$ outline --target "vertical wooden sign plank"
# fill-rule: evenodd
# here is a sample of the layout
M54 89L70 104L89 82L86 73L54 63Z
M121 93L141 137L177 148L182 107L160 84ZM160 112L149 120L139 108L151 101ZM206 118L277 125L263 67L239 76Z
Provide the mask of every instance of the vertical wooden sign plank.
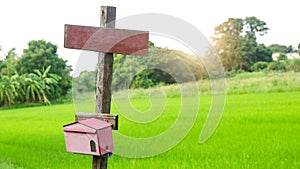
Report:
M97 72L96 95L96 113L105 113L110 114L111 96L112 77L113 71L113 53L105 53L99 52L97 68ZM101 9L100 23L100 27L111 28L115 28L116 11L116 7L102 6ZM107 169L107 157L103 156L93 156L93 160L92 169Z

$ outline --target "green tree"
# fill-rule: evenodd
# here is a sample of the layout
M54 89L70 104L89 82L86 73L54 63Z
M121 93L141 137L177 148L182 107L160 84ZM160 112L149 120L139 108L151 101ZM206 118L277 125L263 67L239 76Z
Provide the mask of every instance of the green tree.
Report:
M12 75L16 73L17 58L18 56L15 51L17 49L13 48L11 49L10 49L8 53L5 56L4 60L1 62L0 63L0 74L3 75Z
M164 48L155 47L153 43L149 41L149 56L145 57L133 56L127 55L115 54L114 58L113 77L113 84L112 88L115 90L121 90L131 88L148 88L153 86L177 83L187 82L191 80L189 75L193 74L196 80L201 79L208 77L206 70L199 57L191 54L187 54L181 51L172 50ZM73 82L74 90L73 91L75 95L85 92L95 92L95 87L96 71L82 71L79 76L74 78ZM173 78L178 77L177 81Z
M298 52L300 56L300 42L298 45Z
M289 45L287 48L286 54L287 53L289 53L294 51L294 49L292 45Z
M263 44L259 44L256 49L256 58L255 62L271 62L273 60L272 57L272 51Z
M239 46L235 51L235 55L236 55L233 61L233 66L234 70L242 70L249 71L252 65L255 63L256 59L256 50L257 44L255 40L250 38L249 39L245 38L241 38L239 42L240 45Z
M79 76L74 78L73 81L73 91L75 88L76 92L82 93L85 92L95 92L96 88L96 81L97 77L96 75L96 71L82 71Z
M243 19L230 18L225 22L224 22L215 28L214 33L213 40L215 44L215 47L217 51L221 57L221 60L225 69L230 71L234 69L234 60L237 58L236 54L236 50L239 46L240 40L241 42L241 37L240 35L243 29Z
M32 41L28 43L28 48L24 49L22 57L18 61L17 69L21 74L30 73L36 69L41 72L45 72L48 66L51 66L51 69L49 73L55 74L60 76L62 78L58 81L58 85L55 88L55 93L48 94L48 99L56 99L67 94L67 93L71 87L72 78L70 75L71 67L67 65L67 61L64 60L58 57L57 52L57 46L43 40L36 41Z
M266 34L269 29L264 21L260 20L257 18L253 16L249 17L246 17L244 20L244 27L246 27L246 28L245 32L247 37L250 39L255 39L256 41L256 37L257 35L264 36Z
M287 47L288 46L276 44L273 44L267 47L274 53L288 53L293 51L293 47L291 45Z
M114 61L113 88L115 90L120 90L129 88L148 88L157 85L169 84L187 82L191 80L189 74L191 70L196 79L200 79L204 73L205 69L202 70L203 66L199 58L193 55L190 55L182 52L159 47L151 46L149 49L149 56L145 57L141 57L120 55L116 56ZM178 81L177 81L171 76L177 77ZM172 75L168 74L172 72Z
M235 70L240 70L238 69L249 71L251 67L257 60L264 61L269 61L269 51L267 58L261 56L262 52L264 55L266 51L262 45L257 45L257 35L262 36L266 34L268 30L265 22L260 20L255 17L246 17L245 19L235 18L230 18L215 28L214 32L214 36L212 38L214 42L217 51L226 70L228 71Z

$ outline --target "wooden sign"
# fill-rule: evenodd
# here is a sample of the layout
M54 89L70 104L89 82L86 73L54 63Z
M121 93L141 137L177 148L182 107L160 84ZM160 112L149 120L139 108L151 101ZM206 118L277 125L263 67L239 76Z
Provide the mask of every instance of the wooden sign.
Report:
M148 55L148 47L149 33L144 31L140 31L119 29L106 28L94 27L83 26L69 25L65 25L65 40L64 44L65 48L79 49L93 51L102 52L123 54L132 55L137 55L144 56Z
M64 44L65 48L87 50L99 52L97 68L96 103L96 110L94 114L84 113L76 113L76 121L92 118L94 118L106 121L112 124L113 129L118 130L118 115L110 115L111 97L111 92L113 69L113 53L132 55L139 55L143 56L148 55L148 47L149 33L144 31L129 30L115 29L116 8L108 6L101 6L100 27L93 27L69 25L65 25ZM107 156L100 156L94 155L93 158L92 169L107 169Z

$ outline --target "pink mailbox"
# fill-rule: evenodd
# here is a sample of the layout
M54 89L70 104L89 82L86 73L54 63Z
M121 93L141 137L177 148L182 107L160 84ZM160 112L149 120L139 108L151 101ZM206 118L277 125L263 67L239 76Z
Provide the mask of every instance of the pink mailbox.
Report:
M114 148L113 144L112 133L112 124L93 118L83 120L73 123L66 125L63 127L66 145L66 148L67 152L71 152L83 154L96 155L100 156L112 152Z

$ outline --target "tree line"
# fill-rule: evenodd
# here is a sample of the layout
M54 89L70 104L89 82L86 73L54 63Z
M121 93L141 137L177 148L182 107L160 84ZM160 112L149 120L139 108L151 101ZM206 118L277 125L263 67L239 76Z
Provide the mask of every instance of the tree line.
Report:
M193 54L188 54L181 51L158 47L149 41L149 56L144 57L115 54L114 59L113 90L121 90L129 88L148 88L153 86L189 82L189 81L209 78L207 70L208 65L214 71L209 74L218 76L219 72L214 63L216 59L215 53L217 53L227 75L235 74L236 72L267 71L300 71L300 59L289 60L284 54L297 51L291 46L287 46L276 44L266 46L257 42L258 36L264 36L269 30L265 22L255 17L247 17L243 19L239 18L231 18L219 25L215 27L214 34L212 37L212 49L210 49L202 56L197 56ZM66 96L72 87L71 66L66 65L66 61L58 57L57 52L57 46L43 40L28 42L28 48L23 50L23 54L20 57L16 55L15 49L11 49L0 62L0 106L21 103L44 103L48 104L53 100ZM73 83L75 93L90 92L95 92L96 71L84 72L81 73L79 77L74 78ZM272 53L281 53L275 62L272 57ZM300 45L298 45L298 53L300 50Z
M269 30L265 22L255 17L247 17L243 19L239 18L231 18L219 25L215 27L214 34L212 37L213 44L212 45L213 49L209 49L204 56L197 56L184 53L184 52L157 47L151 42L149 42L149 56L145 57L141 57L121 55L115 55L114 60L113 89L120 90L130 88L148 88L154 86L178 83L174 76L179 77L181 83L189 81L189 73L191 72L196 80L209 78L206 67L210 66L214 72L209 72L217 76L220 72L215 67L214 56L216 52L223 65L226 75L230 76L239 72L265 71L300 71L300 59L287 60L285 54L294 51L293 47L276 44L271 45L267 47L263 44L259 44L257 41L258 36L264 36ZM94 91L95 87L96 71L84 72L74 80L74 85L79 92L90 91ZM272 57L272 54L277 52L281 53L280 57L275 62ZM187 66L190 70L190 72L185 69L183 65ZM206 60L206 63L211 65L204 65L202 60ZM173 72L172 76L169 72ZM164 68L163 70L158 68ZM138 70L143 69L143 71Z
M57 52L57 46L43 40L39 40L35 41L28 42L28 48L23 50L23 53L21 57L17 56L14 47L5 55L3 60L0 60L0 106L9 106L14 104L35 103L39 103L50 104L50 102L66 95L71 88L72 81L72 77L70 76L71 66L68 66L66 61L58 57Z
M264 44L260 44L256 41L258 36L263 36L267 33L269 29L267 26L266 22L262 21L255 17L247 17L243 19L241 18L230 18L226 21L216 27L215 26L214 34L212 38L215 48L220 58L225 70L228 72L241 71L248 71L246 72L265 70L274 71L278 70L287 71L293 70L294 71L299 71L299 59L288 60L285 54L291 52L298 52L291 46L286 46L277 44L273 44L268 47L267 48ZM276 61L273 60L272 55L274 53L278 53L280 54ZM300 54L300 43L298 46L298 51Z
M205 68L199 58L194 55L185 53L181 51L171 50L171 49L156 47L153 42L149 42L149 56L134 56L118 54L115 54L114 58L113 73L113 82L112 86L113 90L122 90L130 88L147 88L159 85L166 85L176 83L182 83L187 82L191 80L191 75L193 75L196 80L206 77L207 75ZM95 91L96 71L84 71L77 77L73 81L74 91L78 93Z
M266 71L300 71L300 59L288 60L285 56L286 53L295 51L292 46L287 46L276 44L271 45L267 47L263 44L259 44L257 41L258 36L264 36L269 30L266 23L255 17L247 17L243 19L239 18L231 18L219 25L215 27L214 34L212 37L212 49L208 49L204 56L196 56L191 54L187 54L181 51L172 50L155 46L153 42L149 42L149 56L145 57L141 57L125 55L114 55L113 90L121 90L129 88L147 88L159 85L165 85L190 81L189 75L191 72L196 80L209 78L206 67L210 66L214 72L209 72L215 76L219 76L218 68L216 68L214 55L217 54L224 68L226 76L230 76L239 72ZM95 87L96 71L82 72L80 76L74 79L74 84L77 92L94 91ZM280 56L277 61L273 61L272 54L279 52ZM204 65L203 60L208 65ZM188 67L188 71L184 67Z

